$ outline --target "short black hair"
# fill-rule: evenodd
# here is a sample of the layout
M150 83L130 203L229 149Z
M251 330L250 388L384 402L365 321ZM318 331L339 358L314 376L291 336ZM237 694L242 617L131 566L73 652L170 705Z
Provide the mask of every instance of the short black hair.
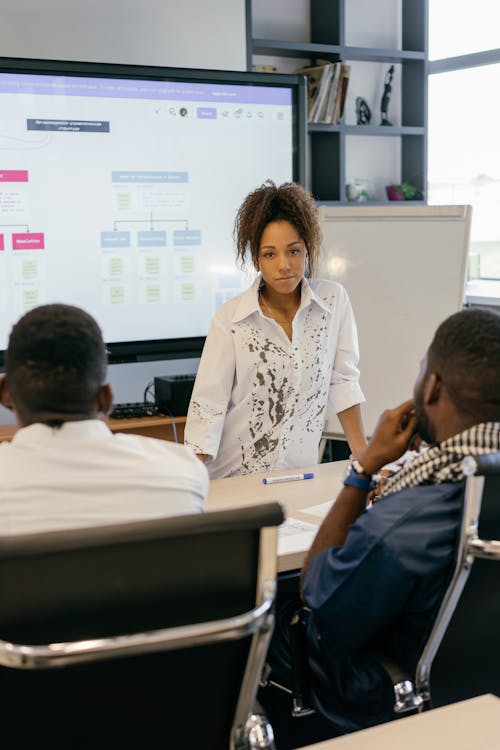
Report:
M69 415L88 414L94 409L100 388L106 377L107 355L100 328L94 319L82 309L64 304L49 304L32 309L15 324L10 335L6 357L6 381L16 409L20 413L29 412L33 414L56 412Z
M500 314L488 308L467 308L447 318L438 328L428 351L427 360L427 373L435 372L444 383L457 409L461 412L473 415L482 421L500 421Z

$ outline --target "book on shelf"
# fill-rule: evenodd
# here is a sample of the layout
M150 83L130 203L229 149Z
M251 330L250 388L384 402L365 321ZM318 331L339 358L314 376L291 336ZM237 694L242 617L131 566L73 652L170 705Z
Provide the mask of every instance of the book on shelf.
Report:
M331 81L333 77L334 68L334 64L326 64L324 67L324 71L321 79L321 83L312 109L310 121L313 122L322 122L330 89Z
M324 109L320 115L319 122L328 123L333 123L333 115L337 96L338 86L338 82L341 70L341 63L335 63L333 66L333 70L332 77L330 82L328 94Z
M332 121L334 123L338 123L342 118L344 110L348 87L351 68L349 64L342 63L341 66L340 76L337 88L337 92L334 111L333 110Z
M350 66L340 62L333 63L324 62L315 66L305 66L295 72L308 76L308 123L337 123L342 116L349 78Z
M310 123L312 120L312 116L316 109L322 83L326 68L326 64L322 64L315 66L308 66L300 68L296 73L306 75L307 79L308 120Z

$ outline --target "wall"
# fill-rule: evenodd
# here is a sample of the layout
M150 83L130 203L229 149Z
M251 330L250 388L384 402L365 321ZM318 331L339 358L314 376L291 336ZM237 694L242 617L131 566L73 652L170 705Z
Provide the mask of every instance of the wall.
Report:
M103 62L244 70L246 66L245 0L219 0L215 3L202 0L74 0L1 0L0 48L2 56L94 61Z
M245 0L219 0L215 3L201 0L85 0L1 0L0 48L2 56L74 60L214 69L246 70ZM109 377L114 389L116 402L140 401L145 388L155 375L196 373L198 359L110 366ZM9 412L0 407L0 424L14 421Z

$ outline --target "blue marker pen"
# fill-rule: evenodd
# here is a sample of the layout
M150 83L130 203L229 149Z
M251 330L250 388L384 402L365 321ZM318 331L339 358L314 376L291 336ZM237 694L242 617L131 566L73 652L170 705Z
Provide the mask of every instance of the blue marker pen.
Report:
M295 481L301 480L310 479L314 478L314 473L303 473L299 474L276 477L263 478L263 484L272 484L284 482Z

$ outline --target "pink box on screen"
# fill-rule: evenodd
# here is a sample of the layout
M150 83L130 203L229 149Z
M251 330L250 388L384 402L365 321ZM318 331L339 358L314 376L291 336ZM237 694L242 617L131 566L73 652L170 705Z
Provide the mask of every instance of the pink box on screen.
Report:
M13 250L33 250L44 249L44 233L16 233L12 235L12 246Z
M0 170L0 182L28 182L28 170Z
M3 251L4 249L4 235L2 234L0 234L0 251Z

